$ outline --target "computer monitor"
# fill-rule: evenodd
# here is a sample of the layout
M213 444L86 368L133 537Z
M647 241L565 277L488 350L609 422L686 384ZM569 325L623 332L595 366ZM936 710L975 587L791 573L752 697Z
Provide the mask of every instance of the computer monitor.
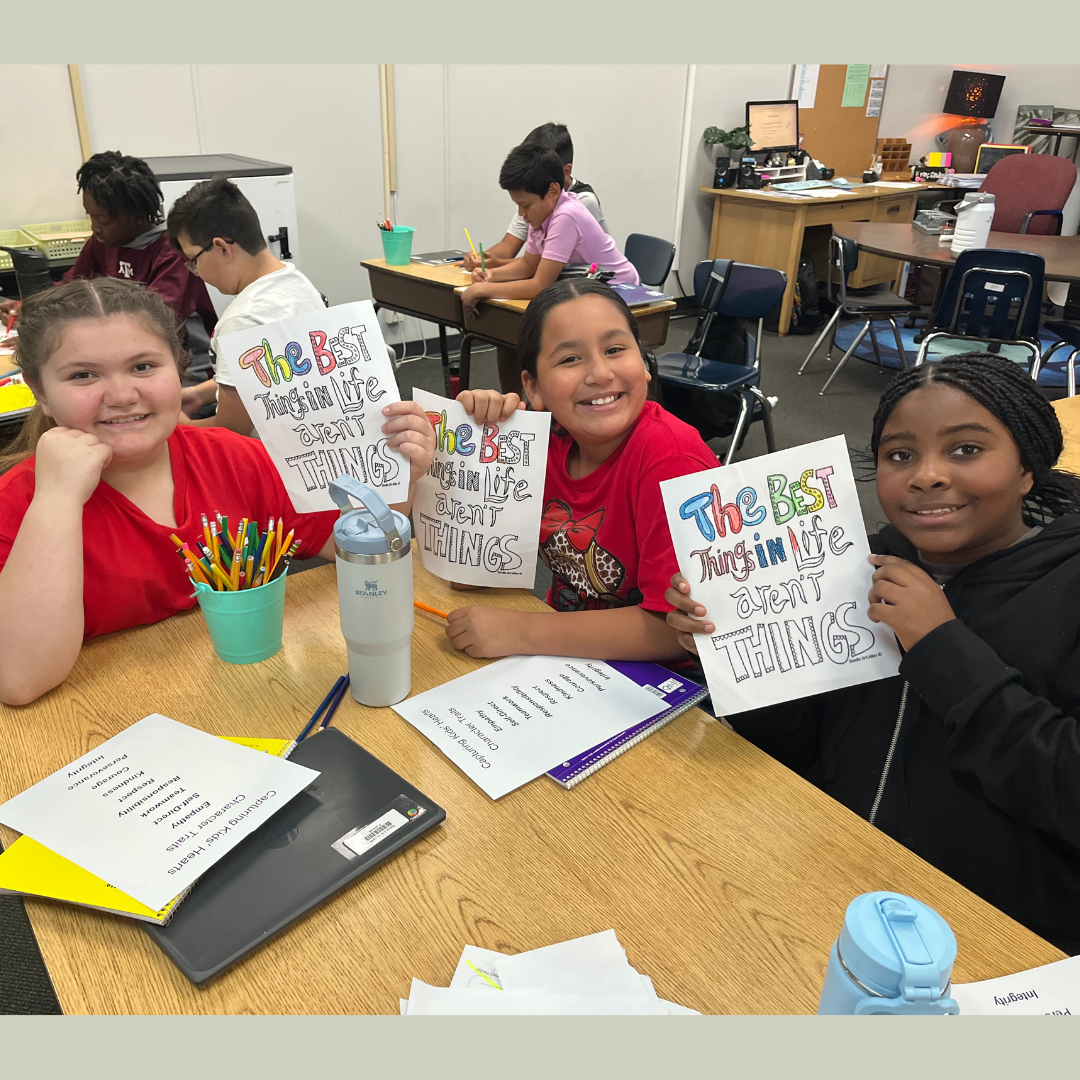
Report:
M798 116L798 102L794 100L746 102L746 123L749 128L752 143L750 151L754 153L778 150L793 150L798 148L799 131Z

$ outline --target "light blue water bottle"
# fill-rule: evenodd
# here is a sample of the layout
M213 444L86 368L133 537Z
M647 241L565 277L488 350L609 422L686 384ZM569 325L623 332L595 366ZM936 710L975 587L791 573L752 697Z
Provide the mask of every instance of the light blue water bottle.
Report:
M833 943L817 1013L821 1015L930 1015L959 1014L959 1007L949 995L952 969L956 954L956 940L946 921L933 909L905 895L887 892L873 892L856 897L848 906L839 938Z

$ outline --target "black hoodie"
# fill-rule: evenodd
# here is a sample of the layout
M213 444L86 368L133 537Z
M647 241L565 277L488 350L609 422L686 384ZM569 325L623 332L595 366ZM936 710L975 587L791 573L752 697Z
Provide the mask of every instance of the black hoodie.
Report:
M898 676L731 717L734 729L941 870L1070 955L1080 951L1080 515L1057 518L1034 537L963 568L944 588L957 618L929 633L904 656ZM896 529L887 527L869 541L874 553L898 555L918 564L917 553Z

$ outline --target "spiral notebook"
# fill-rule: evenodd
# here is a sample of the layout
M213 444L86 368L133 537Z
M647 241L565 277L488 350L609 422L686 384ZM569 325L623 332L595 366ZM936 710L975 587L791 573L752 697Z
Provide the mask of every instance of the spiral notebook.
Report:
M663 712L635 725L548 771L547 775L565 788L571 788L690 708L696 705L708 695L708 689L658 664L647 662L608 661L609 665L645 689L663 699L668 706Z

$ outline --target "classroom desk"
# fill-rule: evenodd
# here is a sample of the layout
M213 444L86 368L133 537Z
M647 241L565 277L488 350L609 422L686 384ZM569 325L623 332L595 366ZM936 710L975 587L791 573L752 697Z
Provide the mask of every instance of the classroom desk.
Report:
M1074 126L1069 127L1032 125L1028 124L1023 130L1026 134L1055 136L1056 140L1053 155L1056 156L1060 154L1061 141L1063 137L1070 137L1077 140L1078 145L1080 145L1080 129ZM1077 146L1074 145L1072 157L1075 158Z
M804 249L814 260L820 278L827 263L828 228L840 222L911 222L914 217L917 197L923 188L902 189L868 185L829 199L765 194L761 191L702 187L698 190L714 196L713 213L708 258L723 258L781 269L787 274L787 285L782 299L778 333L785 336L789 331L799 259ZM900 271L894 261L871 255L861 260L848 282L856 288L897 280Z
M393 710L362 707L347 695L333 723L447 809L446 823L330 899L201 989L192 986L131 920L69 905L27 898L26 906L62 1006L66 1013L383 1013L396 1013L413 977L446 986L465 943L513 953L614 927L632 965L652 977L659 995L707 1013L814 1013L830 948L851 898L864 891L895 888L931 904L948 920L958 937L957 982L991 978L1060 959L1061 953L969 892L697 709L685 714L569 792L543 776L494 803ZM283 650L263 664L231 667L216 660L198 611L89 642L65 685L22 710L1 707L0 801L8 799L154 710L219 735L294 737L345 665L333 567L320 567L289 578ZM438 618L417 610L413 670L416 693L471 670L481 663L451 649ZM429 575L415 563L416 597L444 610L475 601ZM485 604L539 611L544 605L523 590L485 593Z

